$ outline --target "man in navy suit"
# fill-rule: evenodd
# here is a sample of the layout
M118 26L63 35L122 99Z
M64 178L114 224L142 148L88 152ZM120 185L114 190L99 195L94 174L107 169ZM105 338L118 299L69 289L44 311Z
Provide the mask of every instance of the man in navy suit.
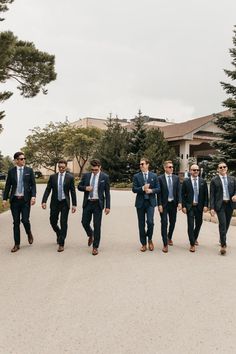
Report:
M88 246L92 246L90 245L93 244L93 249L92 254L97 256L100 242L101 234L101 230L102 212L105 206L105 213L107 216L110 212L110 189L109 176L101 171L101 164L99 160L95 159L90 162L91 166L91 172L84 174L78 186L78 190L84 192L82 223L88 237ZM93 216L93 223L94 229L92 229L90 225Z
M52 190L52 193L50 207L50 223L57 236L57 242L59 246L57 252L63 252L64 248L65 240L67 235L68 221L68 216L70 208L70 195L72 200L72 213L75 213L77 204L76 197L75 187L74 182L74 177L70 173L66 171L67 165L67 161L63 159L58 161L58 167L59 173L56 173L50 176L42 200L42 208L46 210L46 203L49 196ZM60 216L60 228L58 225L59 214Z
M182 209L183 213L187 214L188 233L190 244L190 252L195 252L195 245L198 246L198 238L203 219L203 212L207 212L208 208L208 190L206 181L203 178L199 177L199 165L193 164L190 168L190 177L184 180L182 186Z
M233 211L236 207L236 181L235 177L227 175L228 169L226 162L220 162L217 169L218 175L212 179L210 186L210 205L211 215L214 216L216 211L218 217L219 225L219 230L221 247L220 252L223 256L226 252L226 246L227 248L226 237L227 233L230 223L232 217Z
M137 211L139 231L140 240L141 246L140 250L144 253L147 249L147 238L148 240L148 247L150 251L154 251L154 247L152 239L154 226L154 212L157 202L156 194L160 192L160 188L158 183L157 176L155 173L149 171L149 160L146 158L141 158L140 163L140 172L134 175L133 180L133 186L132 191L137 194L136 199L135 206ZM147 231L145 228L145 218L147 225Z
M180 210L182 209L181 198L181 187L179 179L176 175L173 174L173 164L171 160L165 161L163 166L165 171L165 173L159 176L158 180L160 187L160 192L157 197L158 203L158 209L160 213L161 221L161 231L163 243L163 247L162 251L167 254L168 250L168 245L173 246L172 236L174 231L176 221L177 209ZM168 217L169 219L169 229L167 232L168 226Z
M34 205L36 200L36 187L34 174L33 169L25 166L25 158L23 152L16 152L14 155L14 159L16 166L10 169L8 175L3 196L3 207L6 207L6 203L10 193L10 205L13 218L13 222L14 242L15 242L14 246L11 250L11 252L17 252L20 248L20 221L22 221L26 232L28 236L28 240L29 244L33 244L33 236L31 231L31 227L29 219L31 205Z

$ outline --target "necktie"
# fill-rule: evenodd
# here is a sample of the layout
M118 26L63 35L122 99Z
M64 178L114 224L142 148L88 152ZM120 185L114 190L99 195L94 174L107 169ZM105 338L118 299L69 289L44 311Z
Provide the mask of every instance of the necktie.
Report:
M93 174L92 180L91 183L92 188L93 186L92 192L91 190L89 194L90 198L91 199L92 199L94 194L95 182L95 178L97 177Z
M23 193L23 168L21 168L19 169L19 173L18 188L18 193L21 194Z
M223 176L224 186L225 192L225 196L226 200L227 200L231 199L229 197L228 184L227 177L225 176Z
M173 192L173 188L172 179L170 175L168 177L168 194L169 192L168 196L168 200L169 199L173 200L174 199Z
M58 196L58 200L60 201L62 200L63 186L62 179L62 175L60 172L59 181Z
M148 173L144 173L144 181L146 185L148 180L147 174ZM149 199L149 195L145 193L144 195L144 199Z
M197 184L197 180L198 179L194 178L194 202L197 203L198 203L198 191Z

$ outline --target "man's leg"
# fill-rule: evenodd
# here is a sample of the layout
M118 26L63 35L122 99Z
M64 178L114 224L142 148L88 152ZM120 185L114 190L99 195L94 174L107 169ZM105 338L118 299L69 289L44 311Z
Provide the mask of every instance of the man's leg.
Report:
M219 230L221 246L224 247L226 246L226 220L225 209L225 205L222 205L221 209L218 212L217 210L217 214L219 225Z
M67 236L68 223L68 219L69 209L66 200L64 200L61 202L60 211L60 224L61 230L60 237L58 241L60 246L64 246L66 236Z
M93 248L97 248L96 249L99 247L101 235L101 230L102 212L103 212L99 205L99 202L95 202L93 205L93 219L94 231L94 235Z
M152 239L154 226L154 212L155 208L154 207L150 205L149 201L148 200L148 205L146 206L147 224L147 231L146 235L147 235L149 241L153 240Z
M145 225L145 208L141 207L143 208L136 208L137 211L138 221L139 230L140 242L143 246L145 246L147 242L146 238Z
M165 207L163 207L163 211L164 212L160 213L161 221L161 233L164 247L166 247L168 245L167 234L168 219L167 218L167 208Z
M167 211L169 218L169 224L168 239L171 240L172 240L172 238L176 222L177 209L175 203L173 202L168 202L167 207Z
M61 230L58 225L59 214L60 210L59 206L59 202L58 201L58 205L50 209L50 223L54 231L57 235L57 240L59 243L59 239L61 234Z
M13 225L14 241L16 246L19 246L20 244L20 210L21 212L20 204L19 200L18 200L14 197L12 201L10 206L13 219Z
M193 246L195 245L194 228L194 212L192 207L188 212L187 210L187 218L188 230L188 234L190 245Z
M83 209L82 218L81 222L86 233L88 237L91 237L93 235L93 231L90 225L93 213L93 202L88 202L86 206Z
M31 232L31 227L29 218L30 216L30 212L31 206L29 201L27 202L26 203L23 199L21 202L21 208L22 220L21 220L24 226L26 234L29 235Z
M195 241L197 241L201 227L203 220L203 212L201 211L196 207L194 207L193 211L194 209L195 222L194 235Z

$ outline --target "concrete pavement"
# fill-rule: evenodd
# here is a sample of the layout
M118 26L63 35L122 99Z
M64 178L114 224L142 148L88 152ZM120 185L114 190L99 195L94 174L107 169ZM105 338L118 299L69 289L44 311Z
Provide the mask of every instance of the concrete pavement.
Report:
M173 241L174 245L166 255L161 252L160 219L156 211L154 237L155 251L140 253L139 246L136 212L134 205L134 193L123 191L112 191L112 210L110 215L103 217L102 238L99 256L93 257L87 245L87 240L81 225L81 206L83 194L78 192L79 204L79 211L69 217L69 228L65 251L60 254L56 251L55 235L49 224L49 208L44 212L40 206L42 191L46 186L39 185L37 203L32 209L31 220L35 241L32 246L28 246L27 239L22 228L22 248L15 254L9 253L13 243L11 213L7 212L0 216L0 346L0 354L60 354L64 353L77 354L100 354L187 353L236 353L235 327L236 321L235 295L236 291L236 229L231 225L228 236L228 252L226 256L218 255L218 225L204 221L199 239L200 244L195 254L190 254L186 229L186 216L179 212Z

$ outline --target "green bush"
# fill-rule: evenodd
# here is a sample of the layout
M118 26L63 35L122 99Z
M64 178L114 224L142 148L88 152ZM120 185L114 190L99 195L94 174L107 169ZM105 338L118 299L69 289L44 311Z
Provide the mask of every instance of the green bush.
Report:
M132 188L132 183L126 182L116 182L118 183L113 183L112 182L111 187L118 188Z

